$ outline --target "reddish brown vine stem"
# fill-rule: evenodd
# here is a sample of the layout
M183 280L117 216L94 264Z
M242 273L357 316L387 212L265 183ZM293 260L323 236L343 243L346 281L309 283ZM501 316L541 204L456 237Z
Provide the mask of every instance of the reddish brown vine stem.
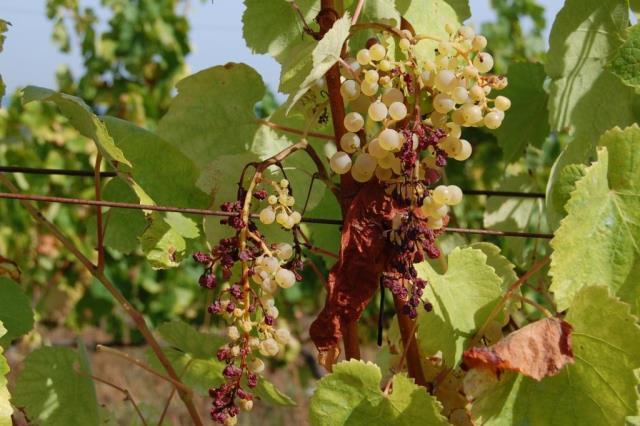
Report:
M203 426L202 421L193 401L191 390L181 382L173 367L147 325L143 315L132 306L112 282L72 243L56 225L51 222L34 206L26 200L20 200L24 207L35 220L45 226L67 250L71 252L85 267L109 292L134 322L169 376L174 383L180 383L182 387L178 387L179 394L192 420L196 426ZM11 191L15 193L19 192L18 188L0 172L0 182Z

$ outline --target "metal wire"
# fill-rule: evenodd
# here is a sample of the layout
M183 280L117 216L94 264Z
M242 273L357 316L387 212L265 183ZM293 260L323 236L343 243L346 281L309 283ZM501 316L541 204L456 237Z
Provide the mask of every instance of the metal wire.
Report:
M63 169L41 168L36 168L16 166L0 166L0 172L13 173L19 173L39 175L59 175L81 177L94 177L94 170L73 170ZM498 191L490 190L462 189L464 195L481 196L483 195L488 196L511 197L516 198L545 198L545 193L526 193L514 191ZM105 171L100 173L100 176L104 178L117 176L116 172Z
M46 196L31 194L19 194L0 192L0 199L8 199L21 200L89 206L97 206L138 210L145 210L167 212L174 212L207 216L231 217L238 215L238 213L215 210L156 205L148 205L101 200L100 201L83 199L51 196ZM458 228L445 228L445 232L494 236L549 239L553 238L553 234L549 234L509 231L504 231L480 229ZM337 219L303 217L302 222L309 223L333 225L342 225L342 221ZM251 218L257 218L259 215L252 213Z

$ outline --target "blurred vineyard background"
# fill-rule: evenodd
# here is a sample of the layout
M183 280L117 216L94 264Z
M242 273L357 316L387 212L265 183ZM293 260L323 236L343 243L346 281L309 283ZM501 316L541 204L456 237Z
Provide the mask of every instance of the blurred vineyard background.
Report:
M61 53L81 52L82 72L61 66L56 73L57 90L83 98L95 112L122 118L152 130L167 109L177 81L190 73L186 63L192 48L190 22L186 17L186 2L175 0L102 0L99 13L81 0L47 0L45 12L52 26L51 38ZM18 201L0 201L0 276L18 280L27 291L38 314L36 329L7 350L14 378L28 348L45 343L76 346L76 333L90 349L98 343L124 350L139 358L146 357L142 338L110 296L74 258L46 230L37 227ZM79 170L92 170L97 152L94 144L76 132L51 104L34 102L23 106L19 91L5 93L0 112L0 165ZM107 250L106 274L154 327L166 321L179 319L204 328L216 327L204 313L208 297L197 284L200 269L188 258L177 268L155 271L132 243L123 240L118 250ZM476 128L466 135L476 148L471 161L450 165L447 180L465 189L493 189L543 193L553 160L557 157L563 142L560 135L538 137L523 130L522 141L512 146L500 146L495 135ZM315 349L308 339L308 326L324 303L323 284L311 267L306 270L303 284L281 292L281 316L287 321L299 342L270 366L272 381L299 404L290 410L270 409L263 404L243 421L247 424L305 424L306 412L305 400L321 370L315 362ZM491 0L495 17L478 28L490 40L489 51L496 57L497 73L519 73L518 64L507 70L507 63L543 60L548 31L544 8L535 0ZM455 210L452 226L538 232L549 232L542 210L544 200L533 198L508 199L482 196L465 198L464 204ZM132 392L147 411L153 409L143 401L156 402L170 393L170 386L108 354L93 356L94 369ZM41 212L66 232L87 256L95 256L95 217L93 208L55 204L40 204ZM92 178L19 174L10 176L24 193L91 199L95 195ZM479 240L496 243L521 272L548 251L547 241L510 238L481 238L448 233L441 241L443 251ZM389 349L379 350L375 346L379 305L377 300L370 304L360 325L361 335L371 343L364 359L377 359L378 365L388 365ZM129 407L116 390L97 384L98 401L116 409L121 422L130 417ZM278 96L269 93L256 107L256 116L265 117L276 109ZM174 401L166 417L178 424L187 424L180 405ZM324 257L312 255L311 261L325 275L330 265ZM117 199L117 189L106 185L105 198ZM191 240L189 252L204 248L204 241ZM393 303L389 299L389 314L384 322L390 327ZM203 3L201 7L224 8L216 3ZM206 371L201 371L200 379L206 388ZM212 56L210 66L221 62ZM5 36L13 37L11 26Z

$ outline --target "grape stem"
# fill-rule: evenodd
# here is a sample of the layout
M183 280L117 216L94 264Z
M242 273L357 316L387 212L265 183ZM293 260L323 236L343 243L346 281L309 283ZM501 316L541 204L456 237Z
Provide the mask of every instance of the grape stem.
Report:
M72 243L56 225L51 222L31 203L25 200L19 200L32 217L50 231L59 242L73 254L94 277L104 286L130 317L149 345L167 373L172 382L178 389L179 394L195 426L203 426L202 421L193 401L192 391L180 381L172 365L162 350L159 344L148 327L142 314L134 308L111 281ZM19 194L19 189L0 172L0 182L14 194Z
M548 318L552 318L554 316L550 311L540 304L529 298L522 296L523 295L512 294L511 296L510 294L510 299L516 300L521 302L526 303L534 307L535 308Z
M363 8L365 1L366 0L359 0L359 1L354 12L354 14L351 22L352 26L356 24L363 9Z
M256 119L257 123L273 128L273 129L288 133L300 135L307 135L311 137L332 141L336 141L333 136L322 133L314 132L306 132L302 130L281 125L265 119Z

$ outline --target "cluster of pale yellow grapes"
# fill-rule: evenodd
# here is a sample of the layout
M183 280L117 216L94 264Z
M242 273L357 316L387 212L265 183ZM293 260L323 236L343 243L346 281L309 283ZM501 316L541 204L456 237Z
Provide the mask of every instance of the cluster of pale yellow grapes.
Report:
M269 205L260 212L259 219L263 224L271 224L276 222L286 229L291 229L301 222L302 217L300 213L292 209L295 203L295 198L290 195L289 181L283 178L280 182L271 182L276 191L276 195L271 195L267 198Z
M504 96L491 97L492 91L504 89L507 83L506 78L485 74L492 70L494 61L491 55L483 51L487 44L486 38L476 34L472 28L463 26L456 30L448 25L449 39L441 40L426 36L414 36L405 29L398 44L401 59L393 59L395 52L388 33L382 36L381 41L357 52L355 59L344 61L341 94L349 111L344 118L345 135L338 141L340 149L328 147L326 151L330 158L330 168L339 175L350 173L357 182L367 182L375 176L381 181L396 181L402 177L402 165L399 153L406 142L402 129L412 128L416 119L445 135L437 143L437 147L455 160L463 161L471 157L472 145L462 138L462 128L484 126L491 129L499 128L512 102ZM460 189L454 186L439 186L433 190L423 210L437 226L446 212L447 206L458 204L463 196ZM417 163L414 178L421 179L426 168L436 169L433 147L429 147ZM437 45L432 60L417 61L416 56L416 43L427 38ZM420 154L415 134L412 141L413 149Z

